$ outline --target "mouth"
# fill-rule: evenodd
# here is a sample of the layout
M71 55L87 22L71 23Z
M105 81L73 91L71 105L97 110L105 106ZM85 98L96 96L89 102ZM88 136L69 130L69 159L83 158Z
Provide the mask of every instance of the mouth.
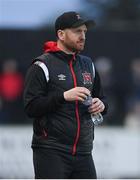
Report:
M86 43L82 41L83 42L78 42L78 44L83 45Z

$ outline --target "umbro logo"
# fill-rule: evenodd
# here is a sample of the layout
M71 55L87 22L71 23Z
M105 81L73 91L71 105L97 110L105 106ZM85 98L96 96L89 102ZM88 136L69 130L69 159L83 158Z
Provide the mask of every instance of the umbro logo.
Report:
M64 81L62 80L66 80L66 76L63 74L59 74L58 77L58 79Z

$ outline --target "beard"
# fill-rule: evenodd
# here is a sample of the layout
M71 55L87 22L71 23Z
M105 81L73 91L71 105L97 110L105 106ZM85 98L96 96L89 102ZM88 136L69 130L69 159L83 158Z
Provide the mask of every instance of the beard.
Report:
M64 45L66 48L72 52L82 52L80 51L84 50L85 41L83 40L75 42L65 42Z

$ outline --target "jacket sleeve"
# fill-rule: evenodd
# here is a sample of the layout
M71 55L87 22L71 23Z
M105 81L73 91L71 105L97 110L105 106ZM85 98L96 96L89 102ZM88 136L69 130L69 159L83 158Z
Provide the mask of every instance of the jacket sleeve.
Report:
M47 113L55 111L56 109L64 100L63 92L61 90L56 92L57 91L52 91L50 94L48 91L48 83L45 77L45 75L42 69L38 65L32 64L28 71L26 75L25 82L24 93L23 98L24 96L24 109L26 113L29 117L39 117L43 116Z
M93 97L97 97L98 98L104 103L105 107L104 112L103 110L102 115L106 114L108 109L108 106L106 97L103 92L103 87L102 89L100 77L97 71L96 70L95 68L95 72L94 85L92 95Z

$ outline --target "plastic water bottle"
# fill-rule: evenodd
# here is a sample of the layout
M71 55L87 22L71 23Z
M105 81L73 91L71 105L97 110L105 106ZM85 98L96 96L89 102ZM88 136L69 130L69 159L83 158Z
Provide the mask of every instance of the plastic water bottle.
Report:
M102 123L103 121L103 117L101 113L99 113L95 115L91 114L91 118L94 124L94 125L98 125ZM85 106L89 106L92 105L92 97L91 96L87 96L87 97L83 102L83 103Z

